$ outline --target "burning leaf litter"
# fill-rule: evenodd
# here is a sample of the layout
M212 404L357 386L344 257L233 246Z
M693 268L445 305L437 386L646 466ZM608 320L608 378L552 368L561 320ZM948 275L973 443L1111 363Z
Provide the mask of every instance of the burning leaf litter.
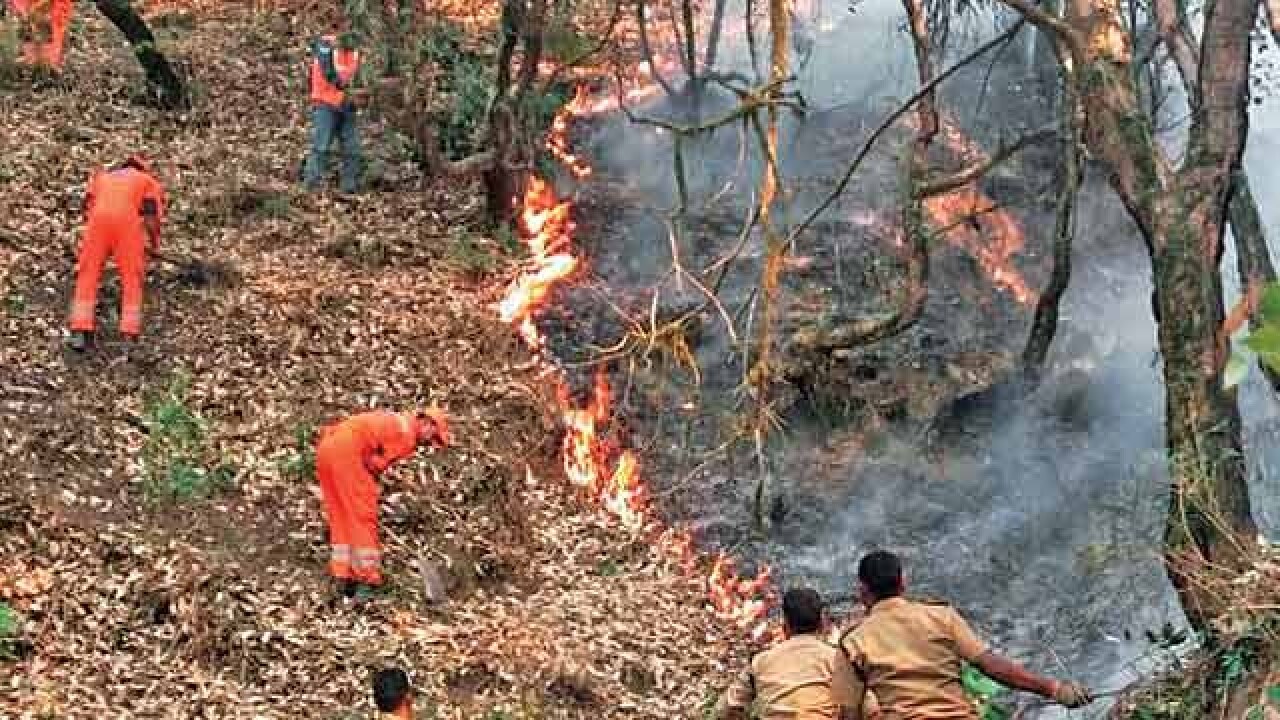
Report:
M741 633L762 615L724 562L715 563L727 601L710 605L689 535L657 525L645 500L638 462L597 435L572 435L598 463L584 490L602 501L585 509L572 485L555 482L560 466L548 441L572 408L560 394L542 392L541 371L484 308L499 299L493 288L460 283L443 262L450 229L475 219L482 203L467 189L367 195L344 207L293 192L291 171L304 143L299 90L286 80L302 49L286 57L253 49L255 16L219 7L188 36L165 41L171 57L219 71L198 123L157 124L149 111L128 102L137 63L98 16L79 18L62 86L40 92L18 87L0 117L8 173L0 204L7 241L0 244L0 311L0 426L8 471L0 488L0 599L14 610L29 648L0 667L0 717L324 717L368 708L368 670L391 662L404 665L440 718L473 718L504 707L514 717L531 707L553 717L686 718L696 711L746 650ZM213 288L154 281L147 297L144 354L123 362L107 312L100 346L81 359L65 356L60 344L77 233L76 196L87 171L142 147L156 158L174 205L165 244L181 255L228 263L242 282ZM391 580L386 598L360 612L339 605L323 575L324 537L314 481L303 472L308 428L363 406L411 407L436 400L458 418L458 450L415 462L388 478L383 509ZM186 400L208 424L208 459L234 464L234 490L183 506L144 497L138 461L145 437L137 422L150 396L180 370L191 379ZM535 306L511 305L508 319L538 339L532 317L552 286L574 272L569 206L545 191L540 203L543 244L530 266L562 265L524 285ZM446 608L431 607L415 568L423 557L444 567L451 596ZM229 199L251 190L282 198L280 213L249 217L228 208ZM593 416L597 429L607 424L607 386L598 386ZM243 61L225 63L227 38L245 42ZM110 116L110 130L73 125ZM375 121L368 126L371 148L385 129ZM560 396L559 418L546 415Z

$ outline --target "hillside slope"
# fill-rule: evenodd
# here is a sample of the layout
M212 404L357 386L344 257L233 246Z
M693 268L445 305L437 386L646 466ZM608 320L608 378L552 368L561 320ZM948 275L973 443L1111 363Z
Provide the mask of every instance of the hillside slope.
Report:
M0 93L0 432L5 449L0 475L0 598L18 613L22 636L0 668L0 717L339 717L368 711L367 668L397 661L412 670L432 717L694 717L741 647L705 607L702 588L565 490L556 458L559 432L542 372L491 309L511 274L501 245L477 232L480 198L475 188L419 188L377 123L366 127L366 150L377 157L383 180L375 191L348 202L300 195L294 183L306 135L305 106L297 80L304 31L285 20L226 10L223 17L153 17L166 53L196 74L199 105L185 122L175 124L133 101L141 75L118 35L97 16L78 16L69 44L68 71L59 81L8 74ZM389 597L361 611L337 603L322 568L327 553L316 488L307 471L307 429L362 407L408 408L439 402L454 415L457 448L407 463L388 477L383 506L389 565ZM138 150L152 156L172 198L165 253L214 263L224 276L202 277L161 262L150 268L142 350L127 357L115 334L116 281L108 280L99 304L100 345L82 357L63 349L64 325L78 237L79 201L87 173ZM416 568L419 555L447 563L454 601L443 610L426 606Z

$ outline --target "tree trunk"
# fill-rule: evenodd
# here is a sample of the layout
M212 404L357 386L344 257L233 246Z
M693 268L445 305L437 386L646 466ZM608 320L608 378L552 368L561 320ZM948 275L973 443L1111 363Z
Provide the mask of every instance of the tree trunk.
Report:
M189 97L184 82L157 48L155 38L145 21L131 6L128 0L95 0L95 5L102 13L127 39L144 71L159 106L167 110L184 110L190 107Z
M1037 385L1058 326L1060 302L1070 282L1076 199L1082 176L1081 149L1085 119L1080 107L1078 92L1075 87L1076 79L1069 67L1064 67L1062 110L1063 139L1062 144L1062 181L1055 222L1051 276L1049 283L1038 299L1035 315L1022 358L1022 366L1026 379L1033 385Z
M1175 168L1154 138L1151 121L1142 108L1131 71L1131 50L1116 5L1088 0L1069 0L1065 18L1052 17L1030 0L1004 0L1052 37L1061 57L1069 57L1080 73L1080 89L1087 116L1086 146L1110 175L1110 182L1141 231L1153 267L1155 309L1166 390L1166 431L1172 487L1164 547L1166 567L1189 621L1199 630L1208 632L1218 598L1191 579L1191 571L1208 563L1230 566L1239 556L1241 538L1257 532L1251 516L1241 439L1240 418L1234 391L1224 390L1221 380L1226 358L1217 341L1225 314L1219 275L1227 208L1247 135L1247 86L1251 34L1258 4L1247 2L1211 3L1206 7L1194 107L1198 107L1188 135L1188 151L1181 167Z
M500 23L502 38L499 50L493 100L487 114L487 144L493 151L493 162L483 173L487 215L490 222L495 227L510 226L515 216L515 202L522 189L521 176L516 169L515 115L511 106L512 65L525 21L524 0L506 0Z
M1178 209L1152 218L1160 251L1153 258L1156 304L1160 318L1158 337L1163 360L1166 391L1166 430L1173 486L1165 538L1168 569L1189 619L1200 630L1217 614L1217 599L1189 581L1185 569L1209 562L1228 565L1240 551L1237 542L1256 532L1251 513L1241 438L1241 422L1234 392L1223 388L1222 370L1225 359L1219 351L1218 334L1224 315L1219 269L1220 253L1203 253L1202 239L1211 228L1197 227L1180 211L1204 200L1201 187L1180 194Z

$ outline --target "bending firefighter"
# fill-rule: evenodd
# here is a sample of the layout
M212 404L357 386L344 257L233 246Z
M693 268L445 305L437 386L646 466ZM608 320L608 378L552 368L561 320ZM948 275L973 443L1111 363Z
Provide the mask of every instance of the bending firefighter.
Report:
M142 156L133 156L123 163L104 172L96 172L90 180L84 203L86 222L78 258L76 280L69 322L72 333L71 348L82 351L90 340L95 327L96 300L103 269L108 257L113 259L120 278L122 301L119 322L120 333L129 341L136 341L141 332L141 315L147 251L158 252L165 209L165 196L163 188L153 175L147 161Z
M880 551L863 556L858 568L858 596L868 609L866 619L845 633L839 642L861 682L877 700L884 720L979 720L973 705L963 691L961 679L962 663L969 662L986 675L1006 686L1039 694L1071 709L1093 702L1089 690L1080 684L1047 679L990 650L956 611L948 605L909 601L903 597L905 586L900 559L891 553Z
M793 588L784 593L782 604L786 640L752 658L747 669L736 679L719 701L714 716L719 720L745 720L749 717L764 720L836 720L855 717L862 708L863 691L844 653L818 637L824 626L824 608L819 593L809 588ZM758 712L749 715L754 705Z
M22 35L24 40L21 62L30 65L42 65L58 70L62 69L64 44L67 30L73 11L73 0L8 0L13 15L19 19Z
M381 568L382 553L378 535L379 476L396 462L412 456L420 445L442 448L451 442L447 418L442 411L432 409L416 413L374 411L358 414L321 430L316 452L316 470L321 491L323 508L329 530L330 548L329 574L343 583L343 595L366 599L382 581Z

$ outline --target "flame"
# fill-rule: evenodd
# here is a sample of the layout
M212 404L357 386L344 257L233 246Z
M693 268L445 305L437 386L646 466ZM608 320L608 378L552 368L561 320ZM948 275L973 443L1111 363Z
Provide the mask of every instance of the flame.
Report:
M1007 292L1023 305L1033 305L1039 296L1031 288L1013 263L1013 259L1025 247L1025 234L1019 222L980 190L974 182L951 192L926 199L924 204L931 223L937 229L945 229L945 236L950 243L969 252L993 284ZM939 134L947 148L965 164L979 163L988 159L986 153L949 118L942 117ZM914 117L908 122L914 125Z
M576 403L563 373L554 373L555 391L563 425L562 464L567 480L625 531L649 537L655 547L685 575L694 578L706 564L699 556L689 529L668 527L652 510L638 455L632 450L619 450L604 431L612 419L612 391L603 369L597 373L585 404ZM534 320L547 303L552 290L570 278L580 264L572 249L574 226L571 216L572 201L558 197L552 185L540 178L531 176L522 199L519 229L531 257L511 284L497 309L503 322L513 325L534 353L541 353L546 343ZM716 556L702 582L715 616L743 631L752 641L765 642L778 638L778 628L768 620L769 611L778 604L768 567L751 578L741 577L731 559L722 553ZM557 118L547 139L547 148L576 179L590 177L591 169L584 159L572 154L567 138L571 119L601 106L581 91Z

